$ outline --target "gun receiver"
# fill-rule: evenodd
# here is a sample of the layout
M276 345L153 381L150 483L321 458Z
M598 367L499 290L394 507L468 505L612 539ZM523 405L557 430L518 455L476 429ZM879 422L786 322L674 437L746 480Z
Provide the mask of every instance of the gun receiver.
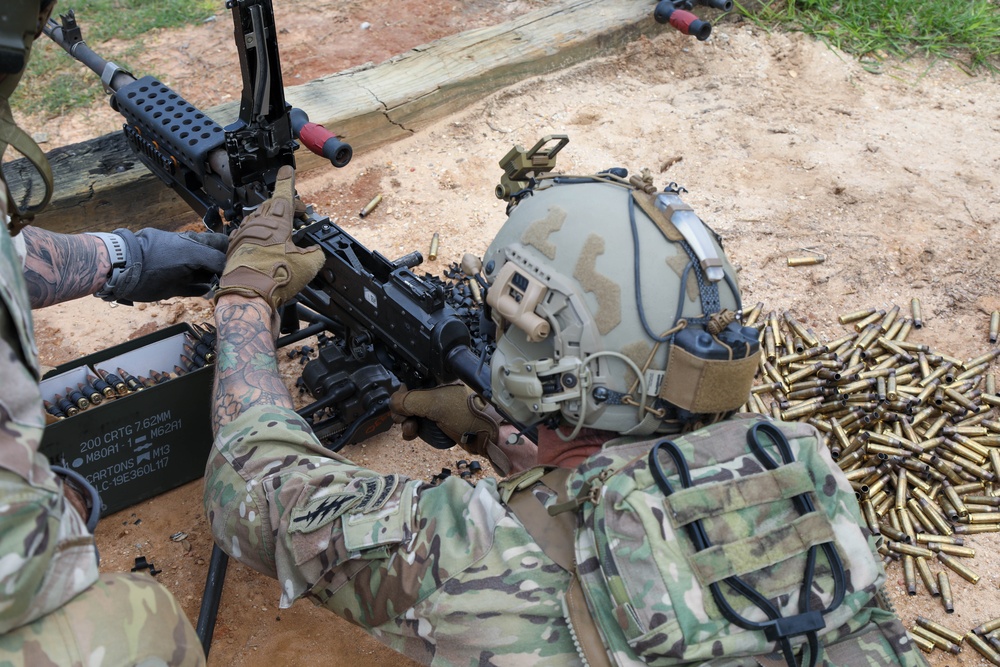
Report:
M301 246L320 245L327 259L318 277L283 309L280 347L320 333L319 355L305 364L300 383L316 400L298 412L311 421L317 435L333 452L390 428L389 397L404 383L410 388L429 387L458 379L488 399L491 392L486 361L490 345L481 337L473 342L469 327L478 328L478 313L463 319L449 303L450 289L440 280L419 277L410 270L423 261L417 252L395 263L359 243L337 225L309 207L297 223L294 239ZM285 103L271 0L229 0L244 86L238 120L224 128L153 76L138 77L96 55L84 42L72 11L47 25L44 32L74 57L101 76L113 108L125 117L124 133L133 151L145 166L179 194L212 230L228 232L237 227L246 215L271 195L279 167L293 164L299 142L340 168L351 160L351 147ZM453 443L436 428L420 433L433 447L450 447ZM301 319L311 324L300 329Z

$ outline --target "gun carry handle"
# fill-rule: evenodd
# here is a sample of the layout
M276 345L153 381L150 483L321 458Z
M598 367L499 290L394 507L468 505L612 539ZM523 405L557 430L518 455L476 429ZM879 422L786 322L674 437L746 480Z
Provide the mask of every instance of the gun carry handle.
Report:
M308 150L329 160L333 166L340 168L346 166L350 161L353 155L353 149L349 144L342 142L331 132L321 125L310 122L307 115L302 109L292 108L290 114L293 136L300 141Z

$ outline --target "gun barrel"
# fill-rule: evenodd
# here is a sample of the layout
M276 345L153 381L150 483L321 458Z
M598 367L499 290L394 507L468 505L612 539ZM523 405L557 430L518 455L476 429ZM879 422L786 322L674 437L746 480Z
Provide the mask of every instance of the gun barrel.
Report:
M43 29L45 34L75 59L99 75L106 88L113 92L126 85L136 80L134 76L114 63L105 59L96 53L84 42L72 11L65 15L61 15L62 25L50 17Z

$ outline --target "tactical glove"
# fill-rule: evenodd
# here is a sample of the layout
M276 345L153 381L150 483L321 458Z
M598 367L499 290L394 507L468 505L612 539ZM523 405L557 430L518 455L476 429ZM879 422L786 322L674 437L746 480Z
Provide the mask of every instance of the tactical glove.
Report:
M249 297L259 296L269 303L274 311L295 295L314 278L324 263L324 255L320 247L302 248L295 246L291 238L294 209L294 170L288 165L279 170L273 196L245 219L240 227L231 237L225 269L215 295L215 299L226 294L236 294Z
M92 234L104 240L111 258L112 273L106 285L95 295L105 300L126 303L155 301L177 296L198 296L206 294L224 267L229 240L226 235L208 232L188 232L178 233L149 228L134 233L127 229L118 229L112 234Z
M435 423L441 431L468 452L479 456L489 456L489 450L495 448L499 435L499 430L502 419L495 409L463 384L449 384L430 389L410 390L399 390L390 397L390 408L394 421L401 424L404 440L411 440L417 437L421 419L427 419Z

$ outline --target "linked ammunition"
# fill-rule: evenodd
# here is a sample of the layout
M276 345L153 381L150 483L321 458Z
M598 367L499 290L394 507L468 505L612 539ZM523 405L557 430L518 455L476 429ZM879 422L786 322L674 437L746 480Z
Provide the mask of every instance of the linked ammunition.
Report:
M149 376L155 384L160 384L169 380L170 378L169 374L163 373L150 369L149 372ZM182 358L183 361L183 355Z
M58 419L64 419L68 416L65 412L55 405L47 400L43 400L43 404L44 408L49 414Z
M92 385L88 383L78 383L78 388L88 399L92 405L97 406L103 402L103 395Z
M85 410L90 406L90 402L78 388L66 387L64 392L69 401L81 410Z
M134 392L142 390L144 388L136 378L120 367L118 367L117 370L118 375L122 378L129 390Z
M88 374L88 382L92 385L105 396L105 398L111 399L116 397L116 393L113 387L112 387L100 377L90 376Z
M113 387L118 396L123 396L128 394L128 387L121 378L114 374L99 368L97 372L109 385Z
M79 408L77 407L68 399L57 393L54 398L55 406L68 417L74 416L80 412Z

